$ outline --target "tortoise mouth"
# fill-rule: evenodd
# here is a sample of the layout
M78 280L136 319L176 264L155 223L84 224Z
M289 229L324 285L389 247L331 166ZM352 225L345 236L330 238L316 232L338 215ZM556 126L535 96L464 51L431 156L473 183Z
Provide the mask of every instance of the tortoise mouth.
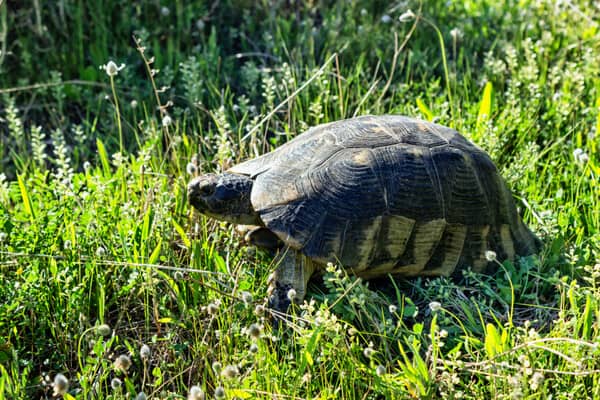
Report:
M211 209L209 199L214 195L216 188L216 180L214 175L208 175L195 178L187 185L187 194L188 200L192 206L201 212L208 211Z

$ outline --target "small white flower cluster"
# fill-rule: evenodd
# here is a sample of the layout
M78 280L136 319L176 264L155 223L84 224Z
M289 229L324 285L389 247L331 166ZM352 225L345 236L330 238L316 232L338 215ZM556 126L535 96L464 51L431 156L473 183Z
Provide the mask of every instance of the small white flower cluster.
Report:
M402 23L410 22L416 18L416 16L412 10L410 9L409 9L399 16L399 21Z
M497 260L497 255L494 251L488 250L484 253L485 257L488 262L492 262Z
M125 64L121 64L119 67L114 61L110 60L107 64L100 66L100 70L102 68L109 77L113 77L117 75L121 70L125 68Z
M588 153L584 152L581 148L577 148L573 151L573 155L575 162L579 165L584 165L588 163L589 159Z
M436 301L433 301L429 303L429 308L432 313L436 313L442 309L442 307L441 303Z
M460 29L455 27L450 32L450 34L454 41L458 41L459 40L463 37L463 33Z

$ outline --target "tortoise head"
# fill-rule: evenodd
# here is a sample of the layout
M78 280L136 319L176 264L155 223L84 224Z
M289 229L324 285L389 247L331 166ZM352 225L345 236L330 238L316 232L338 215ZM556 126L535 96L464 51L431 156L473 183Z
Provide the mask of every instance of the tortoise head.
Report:
M207 174L194 178L188 185L187 189L189 203L200 212L213 218L238 224L253 225L262 225L257 213L253 209L250 198L253 182L251 178L247 176L229 173L221 174Z

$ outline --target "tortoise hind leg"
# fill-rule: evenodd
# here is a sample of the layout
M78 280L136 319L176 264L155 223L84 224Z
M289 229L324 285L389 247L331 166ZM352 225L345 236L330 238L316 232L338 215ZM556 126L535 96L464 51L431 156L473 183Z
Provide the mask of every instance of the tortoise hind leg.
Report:
M313 263L308 259L295 250L286 247L279 252L274 261L278 264L275 270L269 278L268 301L269 307L280 312L286 312L291 304L292 299L296 303L300 302L305 298L308 281L315 270Z

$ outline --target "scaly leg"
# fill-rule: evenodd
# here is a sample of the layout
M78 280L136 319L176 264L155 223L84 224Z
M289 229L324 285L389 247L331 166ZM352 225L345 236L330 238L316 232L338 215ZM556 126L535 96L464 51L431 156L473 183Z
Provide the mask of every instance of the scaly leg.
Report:
M277 265L276 269L271 275L269 279L268 299L269 307L282 312L286 312L291 304L292 299L296 303L302 302L306 294L308 281L315 270L313 263L297 251L286 247L279 252L274 261Z

